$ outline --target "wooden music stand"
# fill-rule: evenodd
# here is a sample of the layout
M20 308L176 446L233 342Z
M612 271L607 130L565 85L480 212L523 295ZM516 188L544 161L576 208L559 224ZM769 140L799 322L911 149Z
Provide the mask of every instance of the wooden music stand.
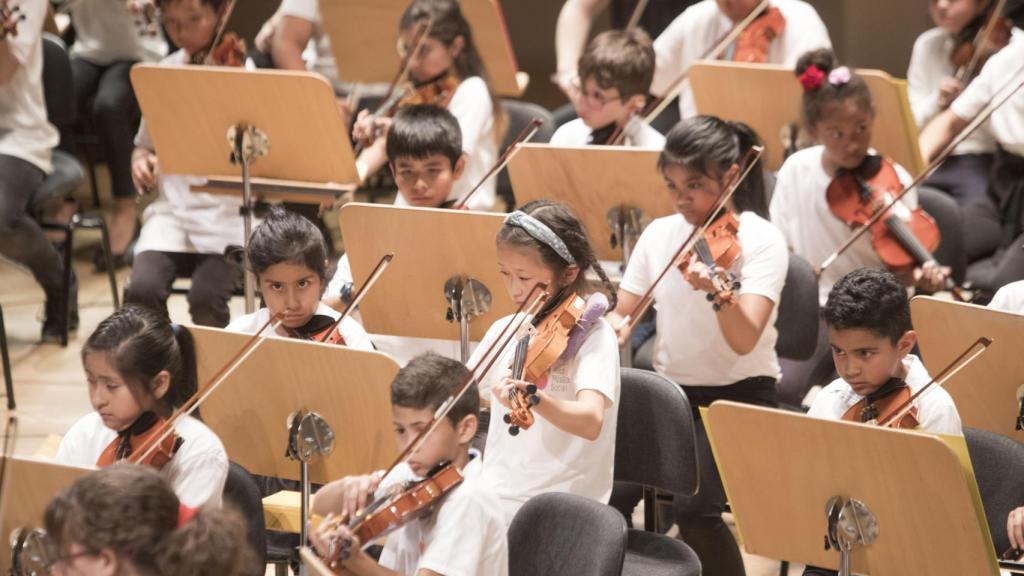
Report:
M766 148L763 158L769 170L779 170L783 161L782 130L795 122L800 123L802 89L792 69L778 65L753 64L700 61L690 68L689 78L696 105L700 113L713 115L729 120L740 120L751 126L763 138ZM920 173L925 167L918 143L918 132L908 98L906 80L893 78L881 70L857 70L869 86L876 109L876 116L873 127L872 146L901 165L912 174Z
M479 341L493 322L516 311L507 293L497 267L495 238L504 220L504 215L486 213L349 203L340 210L340 222L354 277L360 281L367 277L382 255L393 251L395 257L386 274L382 275L361 303L360 308L365 327L370 333L408 337L459 340L464 328L472 340ZM449 308L444 289L449 279L460 276L476 279L490 291L490 309L461 326L445 318Z
M520 204L539 199L554 199L568 204L583 222L599 259L625 261L624 248L630 249L644 226L637 226L634 238L615 229L609 217L610 210L619 206L639 208L642 214L641 221L674 214L675 210L667 194L663 178L657 169L657 160L661 150L610 146L564 147L528 143L523 145L509 163L508 170L517 200ZM614 234L617 239L617 246L613 247L611 240Z
M830 530L827 505L834 496L863 502L877 522L877 539L863 546L853 548L850 554L853 572L878 576L898 574L927 574L931 576L998 575L998 568L982 505L962 437L940 437L923 433L883 429L845 422L816 419L804 415L729 402L715 402L705 415L716 459L745 549L754 554L836 569L841 556L834 550L825 551L822 537ZM840 535L851 534L839 528Z
M324 29L330 39L341 79L346 82L373 83L390 83L399 71L400 59L397 49L399 38L399 20L409 4L409 0L334 0L320 3ZM484 62L492 88L497 95L519 97L526 88L528 78L525 73L519 72L499 0L460 0L460 7L472 30L473 38Z
M3 542L3 552L0 556L0 573L8 575L11 565L11 551L9 539L11 532L17 528L23 527L31 529L42 528L44 511L49 502L56 496L58 492L93 471L88 469L61 465L50 462L13 457L8 460L4 493L0 495L0 506L5 511L0 521L0 536Z
M1024 381L1024 355L1020 350L1021 336L1024 332L1024 316L970 304L939 300L933 297L919 296L911 300L911 312L923 360L927 366L940 367L953 360L978 337L985 336L993 340L986 353L951 378L944 386L955 401L963 426L983 429L1024 443L1024 432L1016 429L1017 418L1020 414L1020 397Z
M242 192L245 244L252 233L252 194L287 196L288 189L296 193L293 200L306 202L328 200L354 188L359 180L348 134L336 107L333 90L324 78L314 73L287 71L250 71L234 68L198 66L171 67L140 63L131 69L131 80L164 174L191 175L210 179L200 190L237 196ZM246 313L254 311L255 282L248 271L245 275Z
M336 576L334 571L330 569L318 555L310 547L302 546L299 551L299 556L304 567L309 569L311 573L317 576Z

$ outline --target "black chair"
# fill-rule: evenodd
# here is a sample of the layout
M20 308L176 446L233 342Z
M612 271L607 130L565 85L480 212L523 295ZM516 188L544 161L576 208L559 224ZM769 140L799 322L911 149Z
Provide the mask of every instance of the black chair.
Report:
M971 428L964 428L964 434L996 554L1001 554L1010 547L1006 527L1008 514L1016 508L1024 505L1024 483L1019 481L1024 475L1024 445L1007 437L983 430Z
M567 493L548 493L531 498L518 512L512 521L508 531L509 576L618 576L622 573L627 537L627 527L624 519L615 509L586 498Z
M683 541L662 535L658 514L659 505L671 494L692 495L698 491L699 473L696 446L695 424L690 404L683 390L670 380L653 372L624 367L621 371L621 384L616 435L615 466L615 491L629 491L630 487L643 487L645 531L629 529L623 575L700 576L701 564L695 553Z
M818 282L811 265L802 257L791 252L784 287L781 294L776 321L776 328L778 335L775 349L778 356L795 360L805 360L811 357L816 348L819 327Z
M933 254L938 262L951 268L952 278L958 283L962 283L966 277L967 267L967 261L961 209L953 198L938 190L927 187L921 187L917 190L920 207L934 219L941 235L941 241Z
M263 504L259 488L254 478L245 468L234 462L230 462L223 494L224 503L233 505L241 514L246 522L246 533L247 539L259 561L260 570L251 576L262 576L265 572L265 567L267 560L267 553L265 523Z
M97 213L77 213L68 224L46 221L43 216L54 203L63 202L84 180L84 173L78 161L73 155L59 147L53 151L53 173L47 176L31 198L30 211L45 229L58 230L64 233L64 265L65 271L62 296L69 304L67 308L70 317L64 326L70 325L73 245L74 231L81 228L100 230L112 296L115 309L119 308L119 298L112 260L108 230L103 217ZM75 105L70 63L64 42L52 34L43 33L43 82L48 118L61 134L63 141L75 119ZM66 329L61 338L61 346L67 346L68 334Z
M13 386L13 382L10 359L3 314L2 306L0 306L0 359L2 359L2 368L5 381L7 400L7 407L10 411L16 408Z
M549 141L554 132L555 127L551 112L540 106L532 103L516 100L502 99L501 104L507 116L508 122L506 134L499 151L504 151L511 143L534 118L540 118L542 123L537 132L531 140L532 143L545 143ZM516 207L515 198L507 168L500 171L497 176L496 189L496 195L506 203L509 212Z

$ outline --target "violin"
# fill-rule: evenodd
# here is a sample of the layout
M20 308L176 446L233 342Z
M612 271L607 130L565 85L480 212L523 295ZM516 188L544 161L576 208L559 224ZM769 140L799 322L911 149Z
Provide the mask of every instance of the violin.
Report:
M392 112L403 107L413 105L434 105L446 108L460 83L460 79L453 71L449 70L436 78L408 87Z
M464 478L461 472L451 463L443 463L435 467L424 479L404 484L397 493L385 495L371 503L352 520L348 524L349 529L365 547L394 531L412 520L424 517L433 511L444 497L463 482ZM351 539L340 543L336 541L330 542L326 562L331 569L341 569L340 563L348 558Z
M209 65L239 67L244 66L247 51L245 42L233 32L225 32L226 26L236 4L236 0L230 0L220 17L216 32L208 47L190 55L190 64L197 65Z
M155 448L138 458L138 452L146 445L157 440L157 436L170 427L167 420L148 410L123 431L118 432L117 437L103 450L95 465L100 468L106 467L120 461L132 459L133 463L148 465L160 470L170 461L184 442L174 431L165 435L155 444Z
M725 305L731 305L734 301L735 293L742 285L729 269L742 255L742 246L738 238L739 221L731 211L725 210L705 231L695 242L691 251L684 254L682 262L677 267L685 275L695 257L709 269L716 292L707 294L708 301L713 303L714 310L718 311Z
M0 40L9 36L16 37L18 32L18 22L25 20L25 14L20 11L20 6L16 5L12 8L9 4L7 0L0 0Z
M786 25L786 21L780 10L774 6L760 12L756 19L739 34L735 41L735 49L733 55L733 62L763 63L767 62L767 55L771 42L782 34Z
M852 228L857 228L870 224L871 244L881 260L891 271L903 271L935 260L932 252L939 244L941 237L935 221L919 207L912 210L900 202L890 202L903 188L893 164L882 156L868 155L860 166L852 170L840 169L827 188L826 197L832 214ZM888 211L879 218L873 218L879 210Z
M990 6L986 14L981 14L959 32L955 38L955 45L950 56L950 61L956 71L954 77L961 82L966 84L975 77L990 56L1009 43L1012 35L1013 21L1003 16L1006 0L999 0Z
M135 24L137 33L141 36L154 37L159 33L160 29L159 19L160 20L159 12L153 0L127 0L127 9L136 16Z
M903 380L892 378L877 391L866 396L848 409L846 413L842 416L842 420L855 422L876 424L889 419L895 414L899 408L908 402L912 395L910 387ZM920 425L917 416L917 407L912 405L911 410L895 421L892 427L900 429L917 429Z
M335 330L336 324L335 319L325 315L314 314L304 326L297 328L287 328L289 335L293 338L343 346L347 345L344 338L341 334L340 330Z

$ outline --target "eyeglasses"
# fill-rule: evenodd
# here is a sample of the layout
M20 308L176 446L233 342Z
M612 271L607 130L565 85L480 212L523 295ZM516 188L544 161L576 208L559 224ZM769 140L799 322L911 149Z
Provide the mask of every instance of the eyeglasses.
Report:
M583 102L589 106L597 108L602 108L613 101L622 101L622 95L612 97L603 95L599 90L588 91L584 89L580 80L577 78L571 81L571 87L576 91Z

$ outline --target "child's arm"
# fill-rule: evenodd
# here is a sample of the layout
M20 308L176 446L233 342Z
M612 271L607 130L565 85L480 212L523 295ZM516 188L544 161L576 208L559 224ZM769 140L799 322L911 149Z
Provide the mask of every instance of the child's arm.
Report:
M542 390L538 390L536 395L541 399L532 409L535 414L544 418L563 431L588 440L597 440L603 426L604 413L611 403L605 396L594 390L585 389L578 392L575 400L558 399L549 395ZM498 401L510 409L508 398L509 392L514 385L524 391L530 383L505 377L500 384L494 387L493 392Z
M557 69L555 77L556 83L571 101L576 98L571 83L576 75L578 62L584 50L594 18L608 6L610 0L567 0L563 5L559 13L556 26L556 51Z
M141 146L135 148L132 154L131 162L132 170L132 179L137 192L141 195L155 187L159 173L159 163L156 154L149 150Z
M0 39L0 86L7 84L21 65L11 50L6 37Z
M620 288L617 292L617 303L615 309L606 315L607 320L616 332L620 346L625 345L629 340L631 333L631 328L622 325L626 315L631 313L640 301L641 296Z
M314 547L321 557L327 557L330 553L330 541L342 541L349 540L349 557L341 563L340 575L371 576L402 576L397 572L383 567L363 551L359 539L355 536L344 526L331 527L335 517L329 514L316 529L310 530L310 538Z
M315 495L312 508L314 513L321 516L335 514L344 517L352 517L369 503L381 480L381 474L375 473L370 475L360 476L351 476L333 481L322 487Z
M737 354L744 355L753 351L767 324L775 304L770 298L759 294L743 294L735 297L733 303L723 305L716 315L719 327L729 347ZM708 268L702 262L690 263L686 277L687 281L697 290L714 293L715 289Z
M969 122L959 117L950 109L946 109L927 124L920 136L919 141L922 157L930 163L955 137Z
M302 53L312 36L313 27L310 21L294 16L284 15L279 17L271 38L271 52L275 67L279 69L285 69L305 71L306 67L302 57Z

